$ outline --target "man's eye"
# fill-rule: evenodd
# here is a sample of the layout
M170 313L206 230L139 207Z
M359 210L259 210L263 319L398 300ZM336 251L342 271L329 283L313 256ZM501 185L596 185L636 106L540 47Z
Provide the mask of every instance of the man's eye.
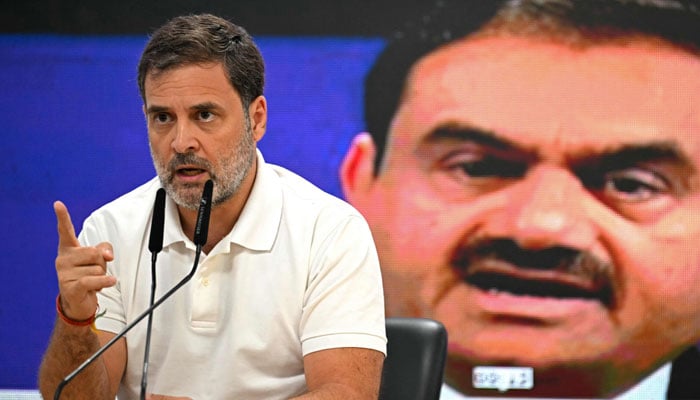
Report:
M671 188L668 182L661 176L654 172L636 168L606 173L602 190L608 195L620 200L629 201L642 201L650 199L656 195L669 192Z
M490 177L501 178L517 178L523 176L527 167L525 163L506 160L490 156L486 156L479 158L471 156L467 157L461 157L457 156L450 159L446 164L448 169L458 172L471 178L486 178Z
M168 114L164 113L156 113L153 118L155 122L162 123L166 123L170 121L170 117Z
M208 111L200 111L198 114L200 120L207 121L211 120L214 116L214 115L212 112Z

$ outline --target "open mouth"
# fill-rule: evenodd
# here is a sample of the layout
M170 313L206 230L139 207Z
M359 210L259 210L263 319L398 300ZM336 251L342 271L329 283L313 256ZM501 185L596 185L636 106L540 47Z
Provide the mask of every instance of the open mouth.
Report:
M599 301L605 305L610 306L612 302L612 291L610 287L606 285L588 285L578 284L562 280L530 279L491 271L489 272L476 272L465 277L465 282L484 291L488 291L505 292L513 295L539 297L562 299L573 299L594 300Z
M195 176L204 173L205 171L204 169L194 168L181 168L177 170L178 174L186 176Z

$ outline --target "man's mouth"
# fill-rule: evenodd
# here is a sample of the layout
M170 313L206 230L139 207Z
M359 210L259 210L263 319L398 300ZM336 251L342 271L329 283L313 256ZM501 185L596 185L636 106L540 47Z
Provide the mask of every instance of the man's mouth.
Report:
M200 175L207 173L212 170L211 165L206 159L199 157L192 153L176 153L172 159L168 162L167 169L171 179L178 176L189 181L194 180Z
M611 305L612 299L612 289L606 285L600 285L577 283L570 280L546 279L532 279L495 272L484 272L472 273L463 279L466 283L488 292L505 292L513 295L561 299L578 299L599 301L607 306Z
M601 260L589 252L563 247L553 247L535 250L522 248L512 239L490 239L472 243L468 246L458 249L453 258L453 267L464 282L483 291L508 293L513 295L555 299L576 299L597 301L608 307L612 307L615 300L614 286L614 266Z
M178 168L176 171L177 174L187 176L196 176L205 172L206 172L206 170L199 168L188 167L186 168Z

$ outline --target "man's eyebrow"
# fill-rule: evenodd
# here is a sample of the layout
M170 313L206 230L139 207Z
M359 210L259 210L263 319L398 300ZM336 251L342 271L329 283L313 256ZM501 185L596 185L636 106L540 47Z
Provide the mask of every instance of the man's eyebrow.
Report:
M594 154L581 154L573 156L571 161L572 165L589 166L597 165L604 169L614 169L633 165L645 162L658 161L670 162L670 163L691 168L694 173L696 171L696 167L689 156L685 153L675 141L651 141L653 142L638 144L628 144Z
M147 114L151 114L156 113L167 112L169 109L167 107L155 105L151 105L147 107L146 112Z
M220 106L215 103L211 102L202 102L204 103L199 103L194 105L190 107L191 110L195 110L199 111L216 109L221 108Z
M445 124L437 127L431 131L424 139L424 143L433 143L447 139L452 139L462 141L467 141L501 150L514 150L526 153L532 153L532 151L521 146L490 131L462 124Z
M193 105L189 107L191 110L198 111L203 111L221 108L220 106L213 102L204 102ZM147 107L146 112L150 114L152 113L169 112L170 108L163 106L156 105L152 105Z
M568 156L569 164L575 168L611 170L628 167L645 162L666 162L686 169L691 174L695 174L699 168L675 140L660 140L643 143L637 143L623 144L599 151L590 150L578 152ZM422 141L427 144L435 143L445 140L455 140L475 143L497 150L520 153L528 158L538 159L542 156L539 151L519 144L501 136L491 131L463 124L447 123L434 128Z

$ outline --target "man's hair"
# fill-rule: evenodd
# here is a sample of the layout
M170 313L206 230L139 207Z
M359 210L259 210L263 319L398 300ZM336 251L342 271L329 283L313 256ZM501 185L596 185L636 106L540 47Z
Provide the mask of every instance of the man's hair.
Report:
M377 148L374 173L379 174L385 152L388 133L392 119L399 106L408 76L417 61L443 45L469 36L506 34L536 38L543 38L576 47L583 47L603 43L618 42L622 43L641 37L662 42L700 56L700 0L520 0L490 1L438 0L430 12L423 15L416 21L407 22L401 31L396 31L371 68L365 80L364 108L366 128L372 136Z
M264 82L264 63L261 53L251 37L245 29L219 17L208 14L175 17L153 33L144 50L138 65L138 82L140 94L145 104L145 81L148 74L154 75L170 69L193 64L221 63L226 71L229 82L238 93L246 110L253 100L263 94Z

